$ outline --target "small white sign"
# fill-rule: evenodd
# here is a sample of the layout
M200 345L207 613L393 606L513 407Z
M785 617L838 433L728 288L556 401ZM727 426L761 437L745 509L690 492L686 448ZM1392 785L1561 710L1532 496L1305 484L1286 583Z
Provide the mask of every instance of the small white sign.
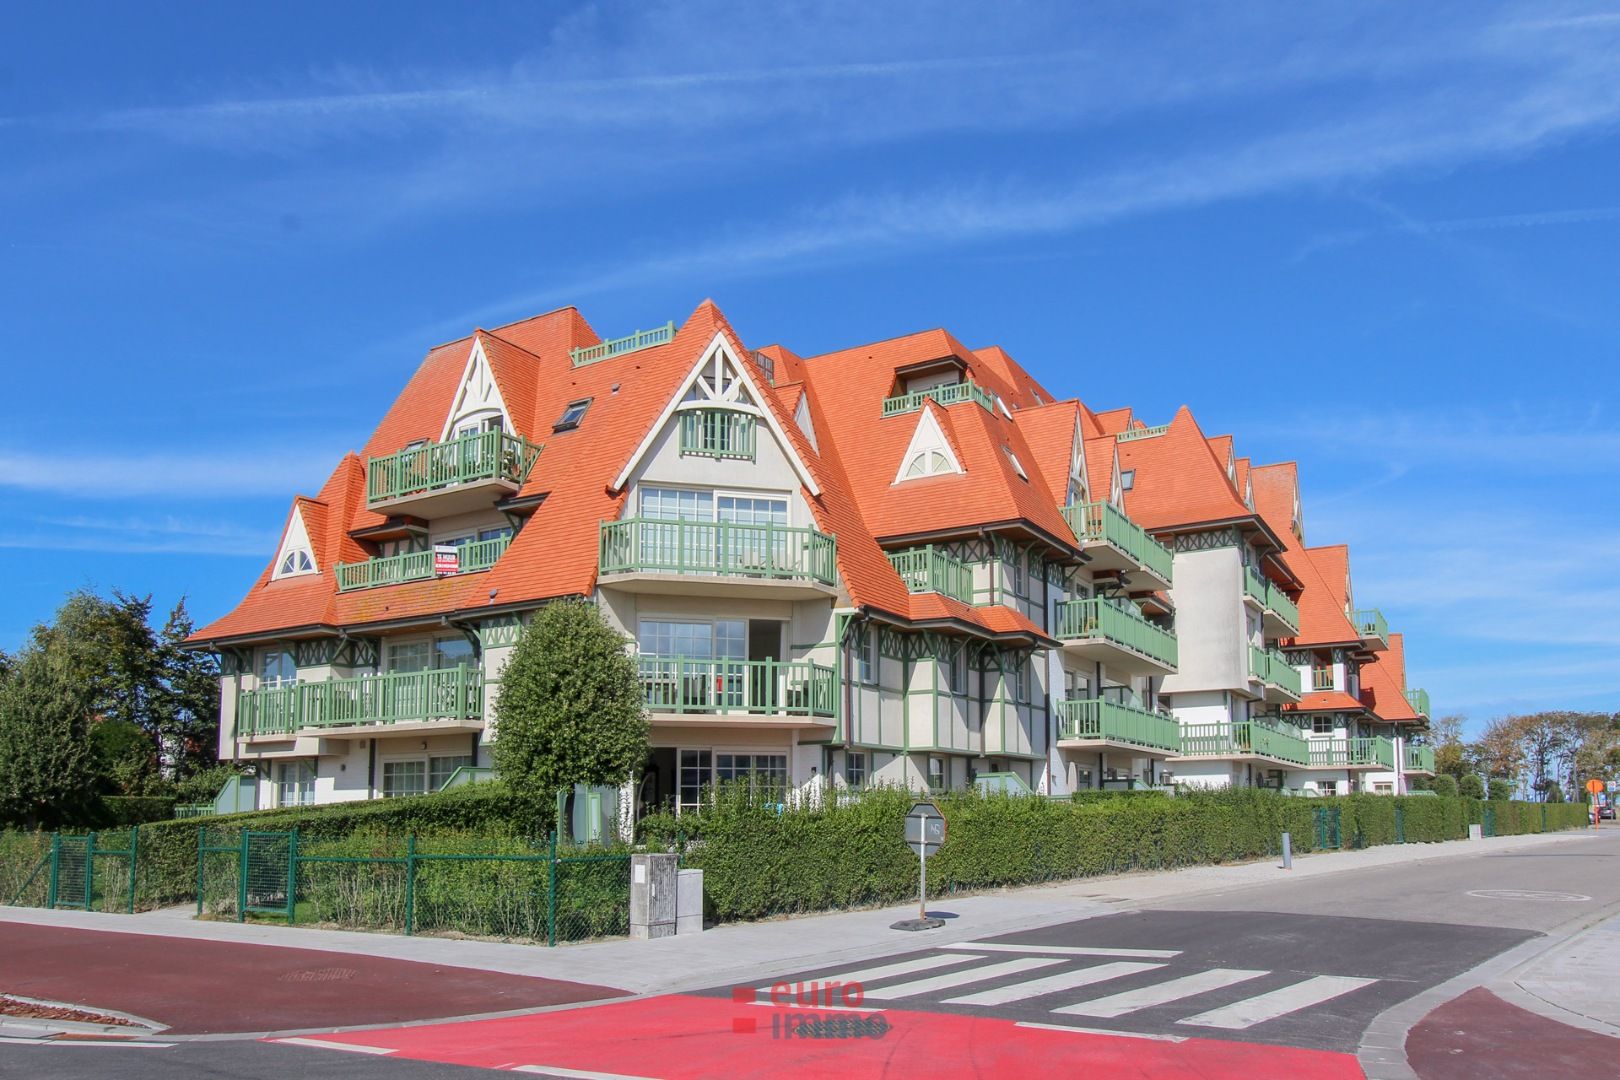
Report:
M636 864L633 868L633 884L645 884L647 880L646 864Z

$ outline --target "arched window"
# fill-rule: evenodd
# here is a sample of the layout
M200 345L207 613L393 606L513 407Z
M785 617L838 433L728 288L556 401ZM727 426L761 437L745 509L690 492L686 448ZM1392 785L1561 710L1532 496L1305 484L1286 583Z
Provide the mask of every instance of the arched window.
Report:
M908 463L905 473L907 479L953 472L951 464L944 454L934 450L925 450L914 455Z
M286 552L277 571L277 576L285 576L295 574L313 572L315 568L309 552L302 549L294 549Z

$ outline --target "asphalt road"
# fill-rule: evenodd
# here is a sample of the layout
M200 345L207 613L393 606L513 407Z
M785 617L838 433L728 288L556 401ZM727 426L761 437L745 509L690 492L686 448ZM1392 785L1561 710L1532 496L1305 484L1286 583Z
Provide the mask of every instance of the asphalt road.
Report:
M770 980L521 1017L376 1029L322 1037L358 1053L308 1045L190 1043L152 1050L0 1046L0 1076L54 1077L103 1076L181 1080L193 1077L283 1077L460 1076L471 1066L502 1070L524 1065L543 1074L663 1077L810 1075L981 1077L1058 1064L1110 1076L1359 1077L1354 1051L1369 1021L1385 1010L1527 941L1591 922L1620 900L1620 829L1538 850L1422 861L1158 902L1142 909L834 967L781 972ZM1416 1029L1437 1063L1457 1051L1435 1039L1463 1039L1474 1062L1488 1061L1494 1032L1516 1030L1468 998ZM784 1018L811 1014L884 1019L884 1037L808 1040L783 1035ZM816 984L824 1006L829 982L839 983L832 1002L855 1010L800 1009L787 1001ZM1572 1039L1566 1047L1576 1063L1606 1044Z

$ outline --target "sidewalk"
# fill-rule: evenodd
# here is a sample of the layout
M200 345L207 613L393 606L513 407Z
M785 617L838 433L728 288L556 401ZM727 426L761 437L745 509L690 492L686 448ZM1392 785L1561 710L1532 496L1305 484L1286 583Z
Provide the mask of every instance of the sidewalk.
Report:
M556 947L192 920L186 907L129 916L0 906L0 921L310 949L611 986L635 993L668 993L747 981L783 971L860 960L1134 909L1165 899L1259 889L1281 882L1385 866L1482 855L1581 839L1589 833L1573 832L1379 847L1365 850L1300 856L1291 871L1283 871L1275 860L1101 877L983 894L931 899L929 912L947 920L943 929L917 934L890 930L891 922L916 915L916 904L722 926L706 932L651 941L616 940ZM1610 961L1620 960L1620 930L1609 936L1616 950ZM1552 974L1545 990L1566 976Z
M1573 1026L1620 1038L1620 1003L1610 991L1610 985L1620 966L1620 916L1591 927L1549 949L1490 987L1506 1000Z

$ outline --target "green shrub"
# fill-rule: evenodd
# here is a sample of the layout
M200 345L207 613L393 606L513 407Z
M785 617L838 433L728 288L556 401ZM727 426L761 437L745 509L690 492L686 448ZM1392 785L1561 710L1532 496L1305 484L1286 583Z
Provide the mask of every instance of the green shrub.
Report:
M1463 797L1477 799L1484 799L1486 794L1484 782L1478 775L1470 773L1462 776L1456 781L1458 794Z
M96 823L97 828L123 828L172 819L174 810L175 799L159 796L102 796L101 801L101 812Z
M1459 791L1457 780L1448 774L1438 774L1430 782L1430 790L1443 797L1450 798L1456 797Z
M1152 789L1112 790L1087 790L1075 791L1069 796L1071 802L1082 803L1105 801L1112 799L1137 797L1146 798L1168 798L1168 793L1162 790Z
M1488 791L1489 799L1493 801L1505 801L1512 798L1513 785L1505 779L1491 779L1488 785Z

